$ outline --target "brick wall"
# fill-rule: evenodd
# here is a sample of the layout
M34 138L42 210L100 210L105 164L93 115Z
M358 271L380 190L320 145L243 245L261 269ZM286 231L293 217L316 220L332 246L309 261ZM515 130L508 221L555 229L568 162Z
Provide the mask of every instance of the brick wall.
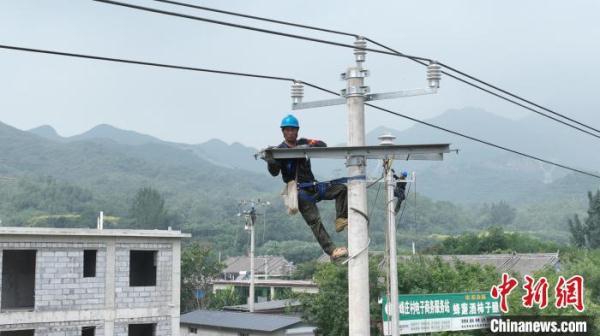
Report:
M165 317L148 317L150 318L136 319L135 320L125 319L115 320L114 336L128 336L128 324L142 324L151 323L156 325L155 330L155 336L172 336L170 319Z
M51 323L21 324L5 325L0 325L0 331L17 330L22 330L35 329L35 336L80 336L82 327L94 326L96 327L95 334L97 336L105 336L104 329L104 321L93 321L61 322Z
M106 259L106 249L104 245L99 243L47 243L25 242L15 243L5 242L0 244L0 249L25 249L36 250L35 299L35 311L72 310L102 308L104 304L104 298ZM98 249L96 263L96 277L83 278L83 249Z
M164 307L171 303L172 293L171 279L173 271L172 268L172 244L146 243L132 244L118 243L116 247L116 260L115 301L116 308L133 308ZM146 250L157 251L156 286L132 287L129 285L130 255L130 250Z

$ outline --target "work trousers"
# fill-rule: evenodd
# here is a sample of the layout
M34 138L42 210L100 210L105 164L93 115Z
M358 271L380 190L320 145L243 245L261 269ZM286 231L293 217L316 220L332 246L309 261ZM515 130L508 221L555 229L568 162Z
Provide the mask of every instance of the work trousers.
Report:
M324 252L331 256L336 247L323 225L318 208L315 203L304 199L299 194L298 201L299 209L304 219L312 231ZM332 184L327 187L322 200L331 200L335 199L336 218L348 218L347 188L345 184ZM309 189L305 189L301 192L314 196L316 192Z

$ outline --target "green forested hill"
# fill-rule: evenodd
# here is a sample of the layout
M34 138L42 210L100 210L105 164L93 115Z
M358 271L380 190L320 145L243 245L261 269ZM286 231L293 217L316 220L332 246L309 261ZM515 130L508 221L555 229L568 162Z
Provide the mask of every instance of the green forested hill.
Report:
M56 226L94 226L97 214L101 210L105 212L108 226L127 227L132 224L130 209L137 190L146 187L154 188L164 197L169 214L168 223L193 234L194 238L215 245L218 250L228 254L244 253L248 246L248 234L243 229L242 219L237 216L240 200L262 198L273 203L266 210L266 220L261 214L256 231L259 253L282 254L296 261L308 260L320 252L310 231L299 215L292 217L286 215L279 199L282 183L279 177L273 178L266 173L234 168L215 159L227 157L229 149L233 151L232 157L252 159L251 148L214 141L204 146L167 143L154 138L109 127L95 128L100 137L88 135L74 138L56 138L48 128L27 133L0 123L0 176L12 177L16 180L0 179L0 219L3 225ZM527 232L544 239L564 243L568 242L567 218L586 209L585 193L578 193L589 181L584 179L578 183L559 182L543 191L551 194L549 199L525 203L513 202L501 203L502 199L498 194L491 203L484 197L481 203L463 203L434 200L421 194L415 199L412 192L399 222L399 242L402 249L409 249L413 239L419 249L424 249L449 235L478 231L498 225L509 231ZM383 191L374 186L368 193L371 212L371 249L383 249L384 233ZM323 220L337 242L345 243L345 233L335 234L332 228L333 217L332 202L320 203ZM450 176L443 182L451 188L456 177L446 173L439 176ZM264 162L258 161L253 164L264 167ZM209 152L212 158L206 159L203 155ZM543 190L530 187L531 192ZM569 193L562 192L566 188L571 188Z
M269 176L213 165L189 151L164 143L148 143L141 145L125 145L106 139L84 141L56 142L0 123L0 175L14 177L17 181L4 180L0 183L2 203L0 217L5 225L43 224L39 216L54 216L85 212L93 213L102 210L115 217L126 217L132 199L138 189L149 186L159 190L167 200L167 204L182 225L216 225L220 221L228 221L238 212L237 202L241 199L274 194L279 188L279 184ZM94 220L87 225L94 226ZM86 225L79 221L77 225Z

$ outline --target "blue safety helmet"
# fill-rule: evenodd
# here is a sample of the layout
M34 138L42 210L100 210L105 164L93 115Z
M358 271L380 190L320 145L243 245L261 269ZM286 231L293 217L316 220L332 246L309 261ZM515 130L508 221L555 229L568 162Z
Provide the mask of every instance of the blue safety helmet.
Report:
M407 177L408 176L408 172L404 171L403 171L401 175L404 177Z
M284 118L283 119L281 123L281 128L288 127L299 128L299 122L297 118L290 114L291 115L288 115Z

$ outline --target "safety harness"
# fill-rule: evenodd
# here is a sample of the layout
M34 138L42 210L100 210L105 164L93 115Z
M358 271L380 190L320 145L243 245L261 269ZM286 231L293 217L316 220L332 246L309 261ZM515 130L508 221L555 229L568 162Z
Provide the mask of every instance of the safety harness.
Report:
M334 185L341 184L345 184L349 181L354 180L362 180L366 179L366 175L356 175L358 176L346 177L340 178L328 181L318 182L319 181L297 183L298 191L298 195L302 200L307 201L313 203L317 203L322 200L325 196L326 191L329 186ZM308 189L312 189L316 192L313 193L309 192Z

